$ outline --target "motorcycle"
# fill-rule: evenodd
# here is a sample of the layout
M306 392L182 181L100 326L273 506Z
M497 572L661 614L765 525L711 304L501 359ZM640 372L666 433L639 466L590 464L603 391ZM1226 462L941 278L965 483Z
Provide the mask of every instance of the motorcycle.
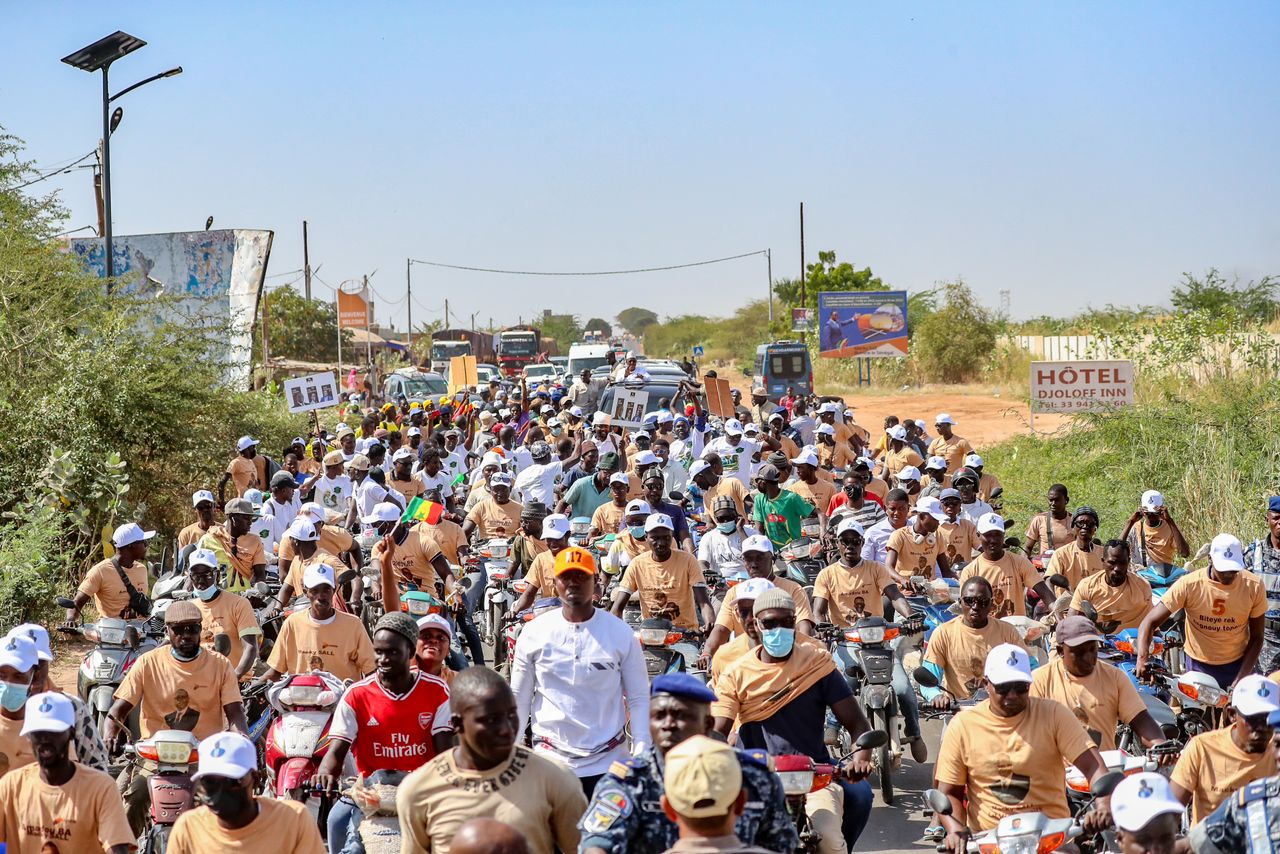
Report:
M509 601L504 603L503 583L509 578L511 567L510 559L511 543L505 538L491 538L477 549L476 555L467 561L466 574L460 581L464 591L467 614L475 613L476 628L482 639L492 642L496 641L505 607L495 614L494 609L501 604L510 605Z
M160 730L149 738L124 747L125 753L134 755L133 762L149 773L148 784L150 798L149 825L140 840L139 850L143 854L164 854L173 826L181 815L194 807L194 784L191 779L198 760L198 741L190 732L174 730Z
M665 674L682 672L686 670L685 657L673 646L683 640L684 632L674 628L670 620L658 617L651 617L642 621L636 633L642 647L646 667L650 680Z
M589 533L591 526L591 521L590 517L582 516L584 517L575 517L570 520L570 545L576 546L582 548L587 548L590 541L589 537Z
M100 617L97 622L71 627L59 627L59 631L69 634L78 634L94 643L94 647L83 659L77 673L77 694L93 711L95 724L99 732L103 730L116 691L129 669L141 655L157 647L159 635L152 632L145 621L127 621L117 618ZM60 607L73 608L72 600L60 596L56 601ZM130 730L137 734L137 710L130 715Z
M306 802L308 789L306 784L314 775L329 746L328 731L333 712L345 689L341 681L326 672L314 671L310 673L288 675L269 689L267 695L268 701L277 714L266 734L264 748L264 764L269 776L271 790L278 796Z
M775 573L790 579L803 586L807 595L812 598L814 585L818 575L826 565L824 545L820 539L811 539L803 536L781 547L775 560Z
M995 828L967 839L966 851L970 854L990 854L995 851L1004 854L1050 854L1081 835L1083 830L1077 816L1072 818L1051 819L1039 812L1028 812L1005 816ZM1121 772L1110 771L1100 777L1089 786L1089 798L1084 802L1083 813L1097 798L1108 797L1125 775ZM936 788L925 791L925 800L932 813L939 816L951 816L953 811L950 799Z
M773 757L774 768L782 785L788 814L796 828L800 845L794 850L806 854L817 854L821 848L822 835L813 827L805 810L805 802L808 795L826 788L840 775L839 766L829 763L816 763L811 757L801 754L786 754ZM854 743L854 750L874 750L883 746L889 739L883 731L871 730L860 735Z

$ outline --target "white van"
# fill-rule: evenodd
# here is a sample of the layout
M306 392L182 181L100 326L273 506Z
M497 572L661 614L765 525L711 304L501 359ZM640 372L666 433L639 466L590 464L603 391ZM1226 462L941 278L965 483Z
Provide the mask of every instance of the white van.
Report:
M608 364L607 355L613 348L607 343L594 344L574 343L569 349L566 381L570 383L577 379L583 370L597 368Z

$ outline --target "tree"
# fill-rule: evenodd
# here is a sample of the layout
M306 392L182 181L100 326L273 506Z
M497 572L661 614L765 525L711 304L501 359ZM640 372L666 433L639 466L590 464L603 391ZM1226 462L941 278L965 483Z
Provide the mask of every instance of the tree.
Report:
M631 307L619 312L616 318L619 323L625 330L638 337L643 335L646 328L658 321L658 315L647 309L636 307Z
M979 303L970 288L960 279L941 287L944 306L925 315L912 336L910 357L923 377L937 382L958 383L973 379L987 362L995 350L998 325L991 311Z
M561 353L567 353L567 348L574 342L580 340L582 329L576 316L569 314L554 314L538 319L535 325L540 329L543 336L554 338Z
M874 291L891 290L881 279L873 274L869 267L858 270L848 262L837 263L836 252L828 250L819 252L818 261L806 266L805 301L801 303L801 282L797 279L783 279L775 282L774 291L786 307L808 307L816 310L818 306L818 294L823 291Z
M338 354L336 307L334 303L320 300L307 300L290 285L266 292L265 296L268 321L268 345L272 356L311 362L335 362ZM342 332L344 348L348 353L353 345L351 330L345 328Z
M1279 282L1270 275L1243 285L1236 281L1229 284L1216 268L1212 268L1201 278L1197 278L1188 273L1183 273L1183 285L1174 287L1172 294L1173 308L1180 312L1205 311L1211 316L1229 320L1231 315L1244 321L1265 324L1274 319L1276 312L1275 290Z
M606 321L600 318L592 318L584 325L583 329L584 333L593 331L606 338L612 337L612 326Z

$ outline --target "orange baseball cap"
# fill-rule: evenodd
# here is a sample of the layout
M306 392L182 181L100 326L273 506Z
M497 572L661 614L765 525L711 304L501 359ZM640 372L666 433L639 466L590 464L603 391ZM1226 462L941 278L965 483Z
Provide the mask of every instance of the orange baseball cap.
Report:
M567 571L576 570L592 574L596 574L596 565L591 553L584 549L574 546L570 546L560 551L555 557L554 572L557 576Z

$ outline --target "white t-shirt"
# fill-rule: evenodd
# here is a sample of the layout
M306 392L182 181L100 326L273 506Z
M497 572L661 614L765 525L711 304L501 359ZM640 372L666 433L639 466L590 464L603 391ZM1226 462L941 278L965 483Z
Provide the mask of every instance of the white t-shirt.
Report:
M517 475L527 467L533 464L532 454L527 447L518 445L509 450L502 449L510 463L510 470Z
M453 478L444 467L433 477L426 474L425 470L419 470L415 476L424 486L424 492L439 490L442 499L451 497L454 493L451 484Z
M264 503L262 515L252 520L251 532L256 534L262 542L265 553L269 556L275 556L275 546L279 541L279 537L275 532L277 518L268 511L268 507ZM270 566L274 560L267 562Z
M520 736L531 722L534 750L544 751L582 777L605 773L614 761L644 754L651 745L648 726L632 727L630 751L625 740L609 750L602 747L623 733L628 721L647 721L649 717L649 680L638 638L624 621L601 609L583 623L570 623L559 609L542 614L527 624L517 640L510 682L517 701Z
M811 416L806 414L790 421L790 426L798 432L802 440L800 445L812 445L815 441L815 434L817 423L815 419Z
M750 489L753 462L751 457L758 452L762 445L743 436L736 445L730 445L727 439L723 437L716 439L707 445L704 452L714 452L720 457L724 470L724 476L737 478Z
M713 526L702 536L698 548L697 558L723 577L746 574L746 569L742 559L742 547L745 537L754 535L756 531L748 525L746 535L737 529L731 534L725 535Z
M887 542L896 529L891 524L887 518L872 526L866 533L862 554L862 559L876 561L883 564L887 557Z
M700 458L705 447L705 435L701 432L693 430L686 439L672 439L670 445L670 457L673 462L677 462L687 471L693 461Z
M268 515L272 517L271 535L273 543L278 543L283 537L285 531L297 516L301 506L301 501L296 489L289 504L281 504L271 497L265 501L262 508L264 520Z
M328 510L335 511L345 516L354 491L354 486L350 477L345 474L331 480L327 475L322 475L317 481L314 488L315 501L319 503Z
M986 514L993 512L991 505L979 499L975 498L974 502L970 504L961 504L960 517L970 520L976 525L980 517Z
M523 469L515 479L515 490L519 501L526 505L531 501L538 501L549 507L555 507L555 484L563 476L563 464L559 461L541 464L534 463Z
M457 481L459 475L467 472L467 468L465 463L466 455L460 444L453 452L446 455L442 455L441 459L443 464L442 472L447 472L451 482Z

